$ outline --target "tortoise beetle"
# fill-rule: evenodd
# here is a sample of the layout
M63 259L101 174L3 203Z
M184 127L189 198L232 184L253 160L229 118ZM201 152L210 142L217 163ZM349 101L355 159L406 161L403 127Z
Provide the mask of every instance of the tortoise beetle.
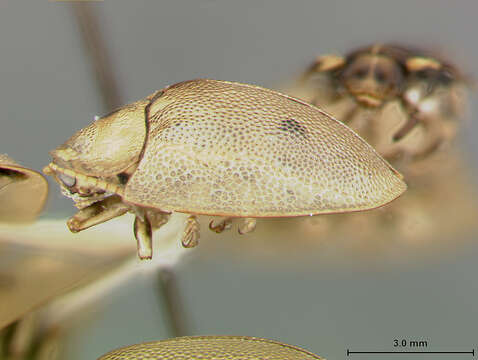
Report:
M152 231L167 222L171 212L190 213L182 239L182 245L189 248L198 244L199 226L196 214L224 217L217 225L209 224L211 230L218 232L228 229L233 218L246 218L239 228L240 233L251 232L255 226L255 218L270 217L290 217L366 210L381 206L393 200L405 191L406 187L401 175L376 153L374 149L347 127L313 105L274 91L256 86L224 81L198 79L175 84L99 119L77 133L50 154L54 160L44 168L44 172L55 177L65 195L71 197L80 211L66 223L72 232L77 232L129 212L135 213L134 232L138 245L138 254L141 259L152 258Z
M191 337L181 337L133 345L114 350L100 357L98 360L114 360L127 359L131 360L140 359L174 359L235 360L272 359L303 360L322 359L321 357L303 349L276 341L254 337L240 336L195 336Z

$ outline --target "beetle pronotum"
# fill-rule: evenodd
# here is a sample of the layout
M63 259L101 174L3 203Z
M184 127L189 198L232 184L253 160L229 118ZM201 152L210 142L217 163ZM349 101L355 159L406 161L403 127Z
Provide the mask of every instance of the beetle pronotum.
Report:
M402 194L406 188L401 176L363 140L347 127L318 108L302 101L265 88L232 82L199 79L175 84L99 119L80 131L51 153L53 160L43 171L58 180L65 195L71 197L80 211L68 221L69 230L77 232L130 211L136 214L134 229L140 258L152 258L152 231L165 223L172 212L190 213L182 240L184 247L196 246L199 235L199 226L196 214L225 217L218 225L209 224L212 230L219 232L230 227L231 218L246 218L239 230L242 234L255 228L255 217L288 217L367 210L384 205Z
M196 359L213 360L254 360L261 359L294 360L292 359L303 360L322 359L321 357L303 349L275 341L253 337L239 336L198 336L194 337L183 337L164 340L133 345L114 350L102 356L97 360L107 360L166 359L178 359L191 360Z

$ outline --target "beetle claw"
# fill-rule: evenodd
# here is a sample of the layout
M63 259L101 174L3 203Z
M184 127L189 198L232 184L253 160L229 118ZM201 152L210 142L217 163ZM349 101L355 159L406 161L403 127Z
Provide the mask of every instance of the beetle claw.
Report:
M256 226L256 219L254 218L245 218L243 222L243 224L238 227L238 231L240 235L246 234L255 230Z
M213 225L214 221L215 220L211 220L211 221L209 224L209 229L214 232L218 233L218 234L223 232L224 230L228 230L231 228L232 220L231 218L223 218L217 225Z
M135 217L134 226L134 232L137 242L137 249L138 255L141 260L148 259L152 259L152 229L151 224L146 214L143 219L137 216Z
M185 229L183 234L182 243L183 247L187 248L191 248L197 246L199 242L200 229L199 224L199 223L196 216L192 215L187 219L187 220Z

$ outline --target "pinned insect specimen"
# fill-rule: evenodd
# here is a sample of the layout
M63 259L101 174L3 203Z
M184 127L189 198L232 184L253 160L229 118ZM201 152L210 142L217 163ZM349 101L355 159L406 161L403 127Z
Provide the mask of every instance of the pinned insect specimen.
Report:
M21 166L16 163L6 155L0 154L0 222L29 222L34 220L43 209L48 193L48 185L46 180L42 175L35 171Z
M65 195L71 197L80 211L67 222L74 233L129 212L136 214L134 229L140 258L152 258L152 231L165 223L172 212L190 213L182 239L184 247L196 246L199 238L199 226L196 214L226 217L217 225L209 225L214 231L219 232L229 227L230 218L246 218L239 231L245 233L254 229L256 217L290 217L366 210L382 206L402 194L406 188L401 176L364 141L348 128L316 107L294 98L257 86L214 80L192 80L173 85L101 118L80 131L51 153L53 160L44 170L46 174L54 176Z
M192 359L217 360L245 360L266 359L289 360L322 359L321 357L303 349L275 341L253 337L239 336L199 336L195 337L183 337L128 346L110 352L102 356L97 360L114 360L127 359L131 360L140 359L176 359L180 358L186 360Z
M307 220L302 222L304 233L300 237L316 244L319 236L333 242L337 247L341 239L347 239L344 247L354 249L350 252L355 256L361 247L368 254L377 254L377 248L382 248L402 259L408 258L397 250L389 251L393 244L408 250L420 245L427 249L433 244L456 244L456 238L466 238L475 227L478 208L476 201L476 185L470 180L470 166L463 161L459 151L453 145L467 109L467 88L470 82L456 67L425 51L400 46L380 44L358 48L344 56L336 55L319 56L304 73L302 79L284 91L318 105L358 133L395 167L405 175L409 188L405 196L378 212L321 218L319 227ZM358 240L359 246L350 245Z
M401 46L376 44L353 51L346 56L328 55L318 57L305 73L301 83L314 87L308 100L319 104L362 136L383 156L390 161L414 160L424 158L455 137L458 121L463 115L466 104L466 93L467 81L454 66L422 51Z

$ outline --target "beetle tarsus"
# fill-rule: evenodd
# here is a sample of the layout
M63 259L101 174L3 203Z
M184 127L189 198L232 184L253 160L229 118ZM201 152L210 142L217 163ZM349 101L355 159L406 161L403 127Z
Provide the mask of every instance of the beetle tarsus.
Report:
M225 230L229 230L231 227L232 222L232 218L228 218L223 218L218 224L214 225L213 226L214 220L211 220L210 224L209 222L209 229L214 232L218 233L218 234L223 232Z
M239 226L238 231L241 235L249 233L255 230L256 226L256 219L254 218L245 218L242 224Z
M138 256L141 260L150 259L152 258L152 227L150 222L146 214L143 219L138 216L135 217L134 226L134 232L137 242L137 248Z
M187 248L191 248L197 246L199 242L200 229L199 224L199 223L196 216L192 215L187 219L187 220L185 229L183 234L182 243L183 247Z
M125 214L130 209L127 205L123 203L121 197L115 195L94 203L80 210L72 217L67 221L67 225L71 232L75 233Z

